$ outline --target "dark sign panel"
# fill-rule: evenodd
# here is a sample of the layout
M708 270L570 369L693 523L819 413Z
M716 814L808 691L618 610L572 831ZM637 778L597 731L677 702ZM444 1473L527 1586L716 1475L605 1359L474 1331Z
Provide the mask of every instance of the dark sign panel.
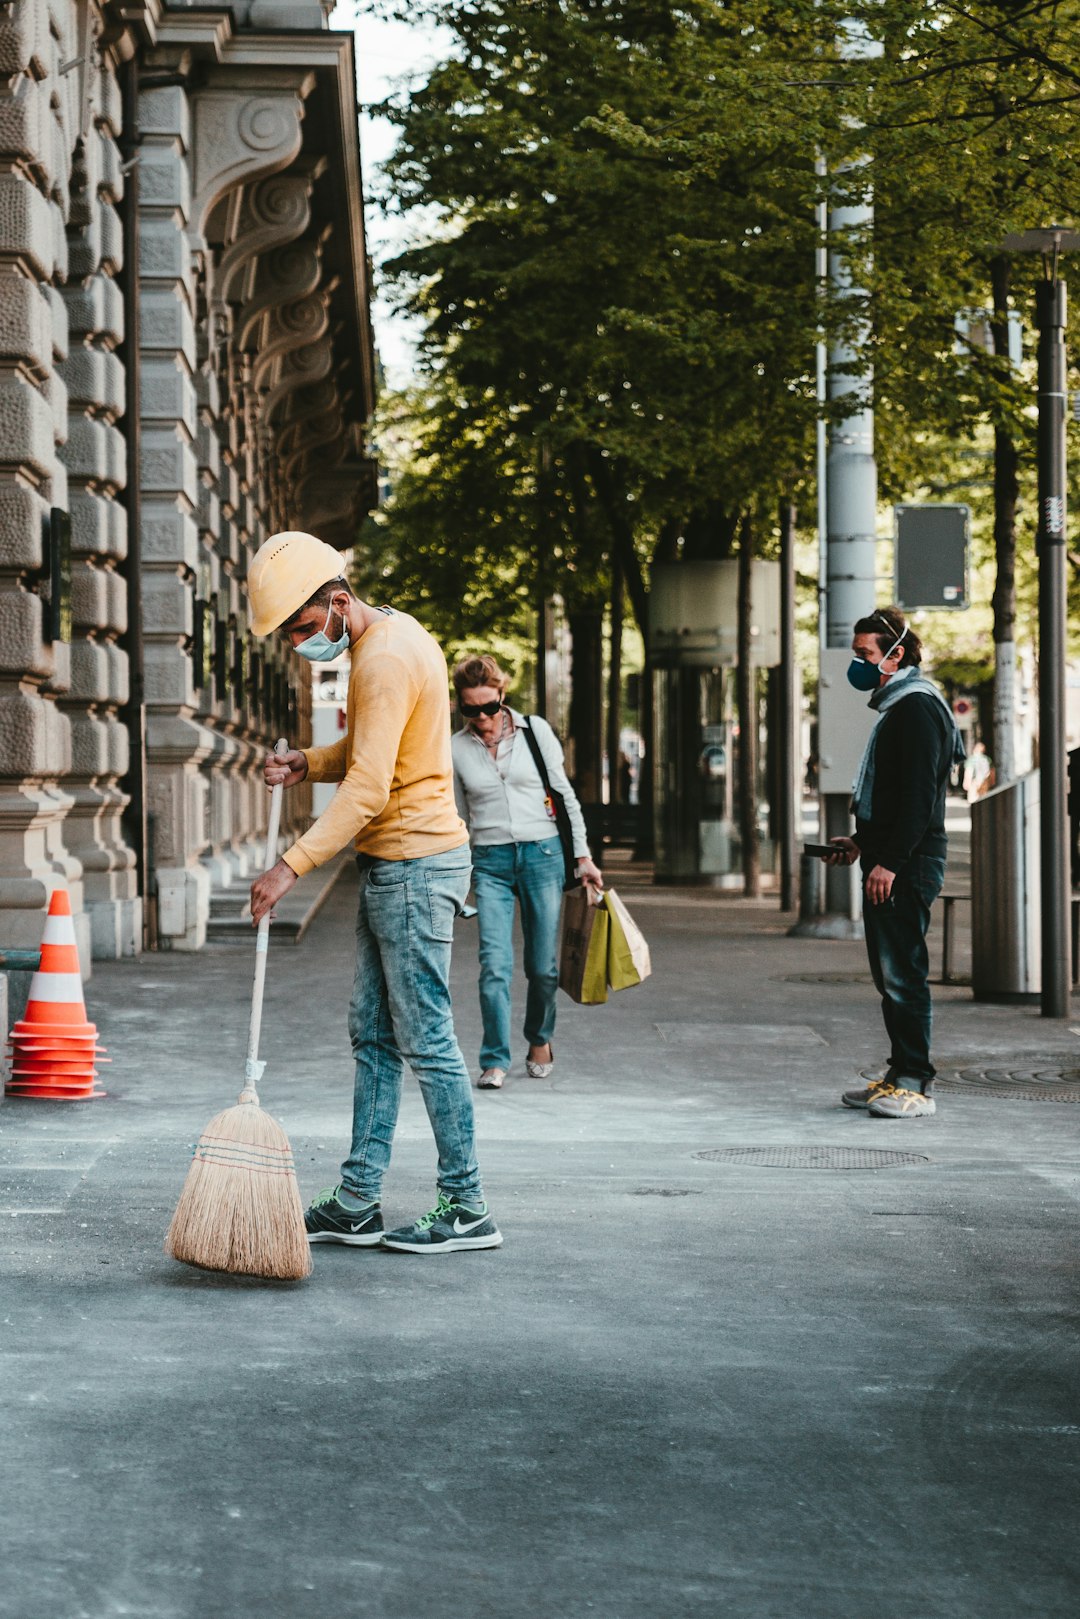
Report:
M964 610L969 604L968 564L970 533L970 509L967 505L942 503L922 505L898 505L895 509L895 593L897 604L906 609Z

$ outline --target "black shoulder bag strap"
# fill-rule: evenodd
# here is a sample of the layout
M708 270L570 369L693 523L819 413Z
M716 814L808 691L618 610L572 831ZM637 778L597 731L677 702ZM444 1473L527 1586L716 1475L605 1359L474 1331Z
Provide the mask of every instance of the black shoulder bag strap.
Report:
M554 811L556 827L562 849L564 864L564 889L569 890L579 886L579 880L575 874L576 862L573 847L573 833L563 794L553 788L543 754L536 736L532 730L530 717L524 717L522 728L546 795Z

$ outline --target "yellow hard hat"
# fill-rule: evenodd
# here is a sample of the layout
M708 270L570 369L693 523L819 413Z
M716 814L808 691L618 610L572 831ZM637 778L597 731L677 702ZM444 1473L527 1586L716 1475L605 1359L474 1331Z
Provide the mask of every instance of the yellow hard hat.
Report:
M267 636L290 619L321 586L345 574L345 560L339 552L313 535L299 531L284 531L271 536L258 550L249 568L247 581L251 630L257 636Z

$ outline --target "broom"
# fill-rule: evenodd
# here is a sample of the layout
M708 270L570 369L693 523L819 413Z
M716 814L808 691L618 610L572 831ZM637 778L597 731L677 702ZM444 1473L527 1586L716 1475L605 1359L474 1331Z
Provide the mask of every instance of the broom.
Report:
M163 1247L176 1259L205 1269L276 1279L300 1279L311 1273L312 1263L290 1145L280 1125L260 1108L256 1087L266 1065L258 1056L270 923L269 913L259 921L244 1086L236 1104L211 1120L194 1148L192 1162ZM266 871L275 865L283 786L272 788L267 836ZM280 739L274 752L288 752L288 743Z

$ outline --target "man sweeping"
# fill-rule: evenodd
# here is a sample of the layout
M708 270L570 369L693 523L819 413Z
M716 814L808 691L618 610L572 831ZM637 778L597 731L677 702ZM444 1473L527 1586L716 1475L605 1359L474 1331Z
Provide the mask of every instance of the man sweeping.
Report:
M410 615L368 605L351 593L339 553L312 535L288 531L268 539L253 559L248 578L252 632L262 637L277 632L298 655L319 663L351 651L346 734L337 744L266 757L264 779L290 787L306 779L339 783L324 814L250 890L255 923L304 875L353 842L361 874L355 976L349 1023L355 1066L353 1134L339 1185L320 1194L305 1213L309 1241L385 1247L422 1255L501 1246L502 1238L483 1197L475 1151L472 1097L468 1073L454 1030L448 979L454 921L467 897L471 872L468 835L454 804L446 662L435 640ZM382 1182L391 1154L406 1061L419 1081L438 1150L436 1206L409 1226L386 1233L381 1210Z

